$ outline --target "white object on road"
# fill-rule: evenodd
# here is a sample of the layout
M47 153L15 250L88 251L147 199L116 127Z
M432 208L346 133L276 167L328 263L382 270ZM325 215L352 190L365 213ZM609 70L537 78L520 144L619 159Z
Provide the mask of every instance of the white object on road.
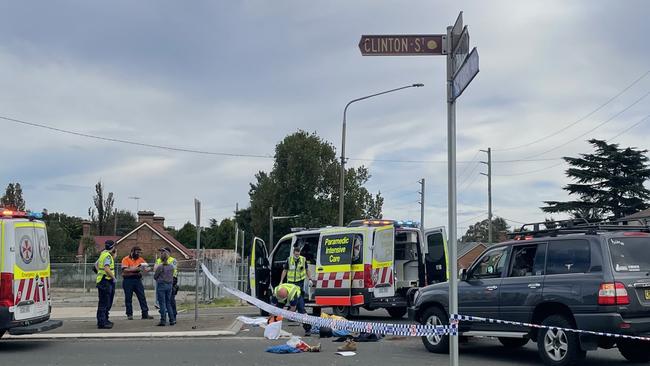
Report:
M264 333L264 337L272 340L279 339L281 334L282 328L282 321L276 321L266 326Z
M352 356L356 355L356 352L348 351L339 351L341 352L336 352L336 354L347 357L348 356Z
M267 322L267 318L263 317L258 317L254 318L245 316L239 316L238 315L237 320L245 324L250 325L256 325L258 326L262 324L266 324Z

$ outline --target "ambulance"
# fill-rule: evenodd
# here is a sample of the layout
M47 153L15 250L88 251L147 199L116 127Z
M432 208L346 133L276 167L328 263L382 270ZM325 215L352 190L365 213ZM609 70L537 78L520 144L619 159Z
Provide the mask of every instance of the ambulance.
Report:
M268 302L274 287L279 285L281 274L293 247L301 247L301 255L305 257L314 283L305 285L304 294L307 306L312 308L315 315L324 307L332 308L334 314L344 316L357 315L362 307L368 310L385 308L392 318L400 318L404 316L418 288L434 283L446 281L448 277L445 227L426 229L423 233L413 221L377 220L355 220L346 227L332 227L298 230L282 237L269 254L263 240L255 238L252 246L249 273L251 293L258 298Z
M61 326L63 322L50 319L51 309L50 286L50 267L49 248L46 229L41 213L24 212L0 208L0 337L7 332L12 335L27 335L50 330Z

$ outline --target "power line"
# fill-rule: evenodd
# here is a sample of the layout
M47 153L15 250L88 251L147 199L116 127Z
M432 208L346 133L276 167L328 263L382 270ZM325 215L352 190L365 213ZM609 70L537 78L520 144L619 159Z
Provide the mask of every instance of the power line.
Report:
M495 176L504 177L508 177L526 175L535 173L554 168L561 165L565 162L563 160L562 162L549 166L542 168L524 172L512 174L492 174Z
M145 143L128 140L105 137L58 128L45 125L16 119L3 116L0 116L0 119L20 124L27 125L34 127L42 128L62 133L83 137L111 142L126 144L145 147L165 150L183 152L207 155L238 157L243 157L262 158L273 159L274 157L270 155L242 154L219 152L215 152L200 150L185 148L181 148L161 145Z
M461 224L473 221L474 220L483 217L487 214L487 210L479 215L469 219L467 219L463 221L457 222L457 224Z
M547 150L540 153L534 154L527 157L524 159L528 159L543 155L549 152L554 151L573 142L578 139L592 132L606 124L610 122L637 104L647 97L650 93L650 91L643 95L643 96L614 115L601 123L597 125L593 128L583 133L572 139L552 148Z
M550 134L528 143L520 145L505 148L497 149L493 149L496 151L508 151L530 146L537 143L545 140L556 135L588 118L612 102L643 79L650 73L650 70L648 70L621 91L593 110L584 116L564 127Z
M619 137L627 132L633 128L644 122L648 120L648 116L649 118L650 116L649 114L642 119L625 129L616 135L608 139L607 141L610 141L615 139Z

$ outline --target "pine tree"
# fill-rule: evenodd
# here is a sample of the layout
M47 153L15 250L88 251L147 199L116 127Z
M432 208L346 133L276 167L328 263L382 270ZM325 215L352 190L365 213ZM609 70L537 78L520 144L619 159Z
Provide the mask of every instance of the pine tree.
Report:
M575 200L562 202L558 201L545 201L546 207L541 208L544 212L555 213L564 212L572 214L575 218L584 218L590 220L601 220L605 218L617 219L649 207L650 191L644 187L644 183L650 178L650 168L648 164L647 150L639 150L629 147L621 150L618 144L610 144L602 140L592 139L588 141L595 147L595 152L591 154L581 154L579 158L563 157L571 166L565 173L574 181L562 188L571 194L579 197Z
M6 189L5 193L0 199L0 206L7 208L23 211L25 210L25 202L22 196L22 188L20 183L9 183Z

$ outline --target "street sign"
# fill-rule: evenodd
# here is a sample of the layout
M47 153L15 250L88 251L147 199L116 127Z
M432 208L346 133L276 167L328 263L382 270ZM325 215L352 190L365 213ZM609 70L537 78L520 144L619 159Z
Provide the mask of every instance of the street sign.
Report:
M459 97L474 78L479 72L479 56L476 48L474 48L470 54L466 57L464 62L458 70L453 78L452 93L452 101Z
M452 74L455 75L462 65L469 52L469 33L466 25L458 37L452 36L455 40L454 47L452 52L453 70Z
M446 39L446 35L362 35L361 39L358 46L363 56L410 56L433 55L442 55L447 53L443 49L443 40Z

